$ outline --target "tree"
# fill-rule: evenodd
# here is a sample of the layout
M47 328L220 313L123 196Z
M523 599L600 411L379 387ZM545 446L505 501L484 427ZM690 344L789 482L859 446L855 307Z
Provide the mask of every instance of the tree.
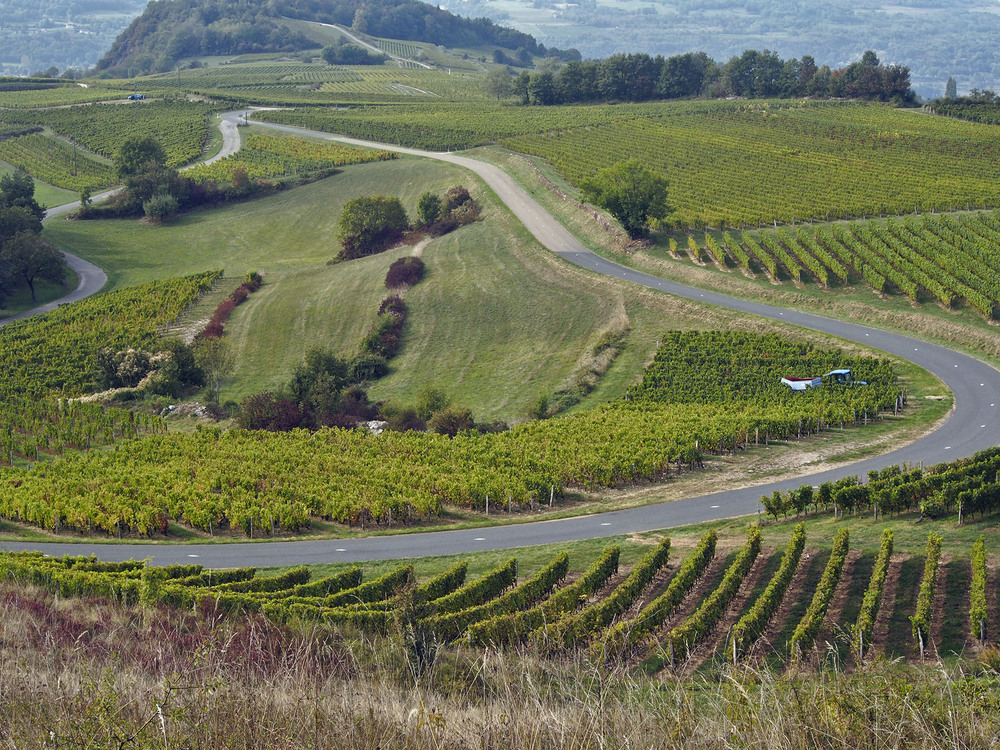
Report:
M167 160L166 153L161 144L154 137L138 135L127 137L120 147L114 161L115 168L119 178L124 179L138 174L146 170L151 162L163 167Z
M397 239L409 226L409 221L405 211L398 197L383 195L369 195L352 198L344 206L340 220L338 237L343 247L339 255L343 259L357 258L378 252Z
M505 68L497 68L489 72L484 80L484 86L487 93L491 96L496 96L497 102L514 94L514 80L509 70Z
M528 92L529 102L533 105L551 105L556 103L555 96L555 80L554 76L551 72L545 71L531 75L528 84Z
M687 53L681 55L668 58L664 61L657 87L657 93L664 98L677 98L691 96L697 96L703 89L709 68L715 65L705 53Z
M443 390L429 386L427 386L420 391L417 395L417 400L415 411L420 418L425 421L429 420L434 414L443 410L449 406L450 400Z
M529 104L529 86L531 79L531 75L526 71L522 71L514 81L513 94L525 105Z
M949 98L953 99L957 97L957 82L955 78L950 75L946 83L945 98Z
M157 224L161 223L166 219L176 214L179 209L179 204L176 198L172 195L168 193L158 193L143 202L143 211L148 220Z
M20 206L12 206L8 207L0 207L0 245L7 241L20 232L29 232L40 235L42 228L41 221L27 208Z
M40 238L38 234L28 231L17 232L0 247L0 267L4 268L9 277L28 286L31 295L32 303L36 301L35 281L43 279L61 284L65 282L66 265L60 252Z
M322 58L328 65L376 65L384 63L387 58L384 54L371 52L364 48L354 44L345 44L341 37L336 44L325 46L320 53Z
M37 202L34 197L35 184L30 174L22 167L18 167L14 172L4 175L0 180L0 208L23 208L40 222L44 217L45 211ZM39 223L39 232L42 230Z
M650 219L664 219L671 210L667 203L667 190L668 182L666 178L649 170L638 159L632 158L599 171L595 177L581 183L581 192L585 200L609 211L621 224L631 238L635 239L645 236Z
M208 399L213 403L218 403L220 398L222 381L234 368L235 360L225 339L221 338L209 338L203 337L196 340L194 348L195 360L199 369L204 373L205 383L208 393Z
M419 197L417 208L417 222L420 227L426 227L432 225L440 218L442 210L441 200L439 196L431 192L426 192Z

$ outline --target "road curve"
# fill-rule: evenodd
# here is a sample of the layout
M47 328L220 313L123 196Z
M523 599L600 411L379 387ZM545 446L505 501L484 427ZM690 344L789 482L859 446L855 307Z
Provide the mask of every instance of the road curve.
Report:
M198 562L208 567L228 567L347 562L451 554L589 539L654 530L757 513L761 494L796 487L805 482L816 484L853 473L864 476L869 470L903 462L929 464L958 458L1000 443L1000 372L973 357L902 335L798 311L786 310L677 284L611 262L588 251L504 172L493 165L455 154L426 152L277 125L266 125L276 129L446 161L472 170L488 185L546 248L581 268L682 297L839 336L909 360L940 377L952 391L956 403L949 418L931 434L900 449L841 468L764 485L589 516L459 531L445 531L350 539L196 545L145 544L117 545L0 542L0 549L37 549L50 554L94 554L105 560L150 559L156 564ZM232 113L224 117L234 122L240 115Z
M107 276L101 268L79 257L63 252L64 259L69 267L78 274L79 280L77 288L68 294L52 302L0 320L0 328L14 321L49 312L61 305L80 300L92 295L101 290L107 282ZM231 117L220 121L219 126L223 139L223 145L217 154L193 166L213 163L236 153L240 147L240 139L235 118ZM47 209L43 220L68 213L79 208L79 203L72 202ZM91 196L94 202L105 200L116 193L118 189L113 189Z

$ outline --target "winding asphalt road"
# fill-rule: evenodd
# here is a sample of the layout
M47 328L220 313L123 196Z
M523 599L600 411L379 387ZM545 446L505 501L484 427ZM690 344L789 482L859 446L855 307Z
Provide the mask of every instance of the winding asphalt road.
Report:
M0 328L14 321L48 312L62 305L83 299L100 291L107 282L107 276L101 268L79 257L63 252L67 264L79 277L77 288L63 297L50 303L6 318L0 322ZM219 152L198 164L209 164L236 153L240 147L240 140L235 119L229 118L220 121L219 127L223 138L223 144ZM79 204L75 202L55 207L46 210L44 219L66 214L79 208ZM91 200L100 201L109 198L117 190L109 190L93 196Z
M590 539L666 528L757 513L761 494L796 487L805 482L816 484L850 474L865 475L869 470L903 462L928 464L954 459L1000 444L1000 372L972 357L901 335L807 313L787 310L680 285L615 264L588 251L504 172L492 165L455 154L427 152L270 124L266 127L363 146L376 147L452 163L472 170L488 185L546 248L581 268L674 295L839 336L909 360L940 377L952 391L956 403L948 419L930 435L891 452L844 467L765 485L589 516L478 529L334 540L186 545L0 543L0 549L38 549L50 554L94 554L105 560L150 559L156 564L199 562L208 567L262 566L359 561L452 554ZM242 115L232 112L222 118L235 124Z

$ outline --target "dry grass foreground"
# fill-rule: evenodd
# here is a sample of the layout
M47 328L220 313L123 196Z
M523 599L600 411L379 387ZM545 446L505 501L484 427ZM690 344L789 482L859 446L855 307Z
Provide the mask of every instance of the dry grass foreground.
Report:
M583 661L542 661L527 653L506 656L492 651L442 650L424 674L414 672L403 638L368 641L329 631L279 628L259 618L220 620L164 608L126 607L98 600L58 600L41 591L0 584L0 746L7 748L520 748L768 747L897 748L993 747L1000 732L1000 675L987 669L968 675L883 663L857 673L824 672L804 678L761 671L707 672L688 680L649 681L621 672L605 672Z

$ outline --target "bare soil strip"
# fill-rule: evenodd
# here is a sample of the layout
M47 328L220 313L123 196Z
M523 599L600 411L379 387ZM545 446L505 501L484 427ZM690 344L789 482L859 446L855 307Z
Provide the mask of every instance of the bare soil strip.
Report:
M724 648L731 629L739 619L750 603L750 598L767 567L768 561L775 552L773 548L763 548L759 553L752 567L726 611L714 628L677 672L683 676L689 676L707 660L711 658L719 648Z
M624 612L621 619L632 619L649 603L662 593L677 570L678 566L668 564L662 568L644 589L642 593L638 596L629 609Z
M894 553L891 558L883 588L882 598L873 629L872 639L873 643L871 648L866 651L866 660L882 656L885 652L885 645L889 635L891 619L895 604L900 570L903 562L908 556L898 553Z
M819 549L806 547L803 551L799 563L779 606L764 631L762 636L751 650L751 655L761 659L771 652L778 652L777 641L789 618L793 607L807 595L806 585L811 567Z
M595 594L590 597L584 606L592 606L606 599L627 577L627 573L619 569L619 572L611 577Z
M808 662L813 668L818 668L821 660L828 650L828 646L834 646L839 638L843 637L838 624L849 595L853 579L856 564L863 554L861 550L851 549L845 559L841 575L827 610L822 627L810 652Z
M962 631L964 638L961 649L961 653L966 654L978 653L977 644L977 639L973 637L969 620L969 612L971 604L971 563L968 567L968 573L963 579L963 584L960 590L961 600L958 611L962 622Z
M709 565L669 618L651 634L650 643L654 645L648 650L641 648L633 663L639 663L661 646L661 639L667 632L694 612L703 600L715 587L727 563L728 555L722 552L717 552Z

